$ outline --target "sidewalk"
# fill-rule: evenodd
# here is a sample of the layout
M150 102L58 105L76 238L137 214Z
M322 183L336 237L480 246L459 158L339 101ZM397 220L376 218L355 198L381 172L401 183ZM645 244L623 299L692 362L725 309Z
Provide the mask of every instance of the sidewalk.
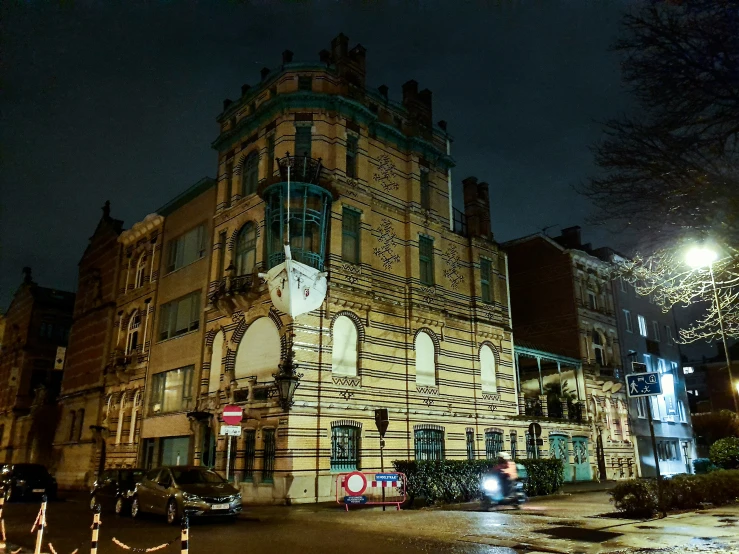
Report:
M570 482L563 484L560 494L573 494L591 492L609 491L616 486L620 482L612 480L599 482L594 481Z

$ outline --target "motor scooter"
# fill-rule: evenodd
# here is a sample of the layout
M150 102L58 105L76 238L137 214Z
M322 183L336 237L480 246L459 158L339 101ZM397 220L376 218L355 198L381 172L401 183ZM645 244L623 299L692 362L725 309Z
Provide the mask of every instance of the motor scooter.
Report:
M519 478L508 483L508 490L504 492L504 486L503 479L499 471L494 471L488 472L482 475L481 488L483 495L482 502L482 506L485 510L495 506L509 505L519 508L528 499L524 490L525 472L524 468L524 475L519 474Z

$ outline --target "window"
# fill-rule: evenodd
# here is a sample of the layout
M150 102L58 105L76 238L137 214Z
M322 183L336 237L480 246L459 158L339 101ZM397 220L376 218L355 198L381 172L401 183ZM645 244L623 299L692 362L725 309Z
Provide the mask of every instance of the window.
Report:
M421 207L426 210L430 209L431 199L431 192L429 180L429 170L421 167L420 174L420 197Z
M189 366L155 374L152 377L152 391L150 399L150 409L155 414L174 412L189 409L191 406L192 394L192 379L194 366Z
M244 225L239 232L236 241L235 256L236 276L250 275L253 271L256 263L256 241L257 239L256 226L252 221Z
M475 446L474 431L471 429L466 429L466 444L467 460L475 460Z
M340 315L334 322L332 332L332 357L331 368L333 373L338 375L357 376L358 349L358 335L356 325L350 318L345 315Z
M517 434L514 430L510 434L510 445L511 457L514 461L518 456L517 455Z
M653 330L654 340L658 342L660 341L660 338L659 325L657 321L653 321Z
M298 76L298 90L303 91L312 91L312 76Z
M492 296L490 283L491 279L491 261L481 257L480 262L481 293L482 302L488 303L492 303Z
M646 319L642 315L638 315L638 319L639 331L641 336L646 337L648 336L647 329Z
M243 163L242 176L242 196L245 197L249 196L257 192L258 180L258 166L259 160L257 152L255 151L247 156Z
M85 411L84 409L80 409L77 414L77 423L78 425L76 435L76 440L79 442L81 439L84 427L84 419Z
M268 317L260 317L252 322L248 327L237 350L234 371L234 376L237 380L251 378L256 378L257 383L273 383L273 374L277 373L281 354L281 342L279 332L273 321Z
M594 291L590 289L587 290L588 303L588 307L592 310L597 310L598 308L597 301L597 297Z
M625 328L627 332L632 333L633 331L633 323L630 311L625 309L623 311L624 314Z
M199 290L188 295L162 305L160 309L159 336L159 340L164 340L170 338L192 331L199 329L201 306Z
M679 448L678 441L668 440L663 440L661 441L657 441L657 451L660 461L679 461L680 459Z
M414 433L414 438L415 458L420 461L425 460L442 460L445 458L444 439L444 431L439 429L416 429Z
M594 354L595 362L600 365L606 365L606 361L604 345L604 341L602 335L598 331L594 330L592 334L592 342Z
M486 459L493 460L497 458L499 453L503 451L503 433L496 431L486 431L485 434Z
M273 429L264 429L263 431L264 447L262 481L266 483L272 483L274 478L274 473L276 453L275 430Z
M621 292L627 292L626 285L626 284L623 278L621 276L619 279L620 284L620 288Z
M415 339L415 352L416 358L415 362L416 376L416 381L417 385L436 386L436 355L434 342L428 333L422 331L418 333Z
M204 257L206 252L206 233L205 224L202 224L175 239L169 241L168 245L167 272L169 273L188 265Z
M244 449L245 447L243 477L244 481L250 482L253 481L256 452L256 430L244 430Z
M223 356L224 334L222 330L218 330L213 340L211 354L208 384L208 392L211 393L219 390L221 377L221 369Z
M233 195L233 187L232 183L233 181L233 158L229 158L226 164L226 173L224 178L226 182L226 197L223 199L225 203L227 209L231 204L231 198Z
M356 136L348 135L346 143L346 176L349 178L357 178L357 160L358 140Z
M488 345L483 345L480 350L481 378L482 390L486 392L497 393L497 388L496 361L494 350Z
M225 269L225 265L227 242L227 233L224 231L219 234L219 242L218 265L218 270L217 279L219 280L223 278Z
M274 134L270 134L267 139L267 177L271 177L274 173L275 151L275 138Z
M136 351L139 343L138 338L138 333L141 323L141 316L139 311L135 310L131 316L128 325L127 339L125 353L127 355L131 354Z
M361 221L361 214L357 210L344 206L342 212L342 260L355 264L360 263L360 259L361 243L360 239Z
M670 326L666 325L665 328L666 339L668 344L670 345L674 345L675 343L671 328Z
M683 369L683 373L687 375L688 374L693 374L694 372L694 368L690 366L684 366Z
M135 277L134 284L134 288L138 288L143 286L145 282L146 255L144 252L139 258L137 264Z
M343 472L354 471L359 468L360 454L360 439L361 429L357 426L347 425L332 426L331 446L331 454L330 465L331 471Z
M70 423L68 438L68 441L74 441L76 432L76 411L72 410L69 417Z
M311 152L312 130L310 125L296 126L295 143L295 156L304 156L311 157Z
M643 397L640 397L636 399L637 412L638 417L641 418L646 418L646 406L645 401Z
M434 242L432 238L424 236L419 236L419 254L420 280L423 285L434 285L434 265L433 261L434 251Z
M535 437L532 437L528 431L525 434L526 445L527 457L529 459L539 459L539 448L535 441Z

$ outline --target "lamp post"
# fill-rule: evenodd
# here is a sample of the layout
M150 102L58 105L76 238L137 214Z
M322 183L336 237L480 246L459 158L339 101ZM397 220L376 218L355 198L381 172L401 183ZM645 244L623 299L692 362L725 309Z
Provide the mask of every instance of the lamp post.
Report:
M730 383L730 388L736 412L739 413L739 402L737 399L737 392L734 387L734 382L731 365L731 361L721 307L720 300L715 281L713 269L713 264L718 257L717 252L706 247L695 247L688 251L686 255L686 261L691 267L696 269L708 266L716 306L720 329L725 355Z
M296 372L298 365L294 363L294 358L292 345L293 343L294 334L291 334L286 357L283 363L279 364L280 371L273 375L274 380L278 393L280 406L287 412L294 403L294 394L300 383L300 376Z

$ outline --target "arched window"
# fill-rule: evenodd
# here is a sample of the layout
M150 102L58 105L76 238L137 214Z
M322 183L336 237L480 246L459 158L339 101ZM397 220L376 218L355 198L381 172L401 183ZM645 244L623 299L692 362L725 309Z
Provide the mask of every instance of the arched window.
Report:
M356 326L349 317L342 315L337 318L334 323L332 333L332 372L339 375L356 376L357 372L358 350L358 334Z
M68 441L73 441L75 437L76 429L76 411L72 410L70 413L69 418L70 424L68 437Z
M134 284L134 288L138 288L143 286L145 282L146 253L144 253L139 257L137 265Z
M592 340L595 362L601 365L606 365L606 360L604 344L605 342L601 333L596 330L594 330L592 334Z
M208 391L210 392L214 392L219 390L221 374L221 367L223 352L224 337L223 332L219 330L213 340L210 368Z
M236 275L238 276L251 274L253 272L256 260L256 227L253 222L249 222L242 227L237 236L235 252L235 257Z
M481 377L482 390L486 392L497 393L497 387L496 364L495 355L492 349L489 345L483 345L480 351Z
M128 328L126 346L125 354L128 355L136 351L139 343L138 340L138 332L141 322L140 312L136 309L131 316L129 321Z
M245 197L250 195L256 193L258 181L258 156L256 152L253 152L248 155L244 161L242 171L242 196Z
M257 382L271 382L280 362L281 348L279 333L274 323L267 317L261 317L256 320L247 328L246 332L239 345L236 357L234 374L236 379L251 377L256 377Z
M415 363L416 375L416 383L420 385L432 386L436 385L436 359L434 342L427 332L419 332L416 337L415 342L415 351L416 359Z

